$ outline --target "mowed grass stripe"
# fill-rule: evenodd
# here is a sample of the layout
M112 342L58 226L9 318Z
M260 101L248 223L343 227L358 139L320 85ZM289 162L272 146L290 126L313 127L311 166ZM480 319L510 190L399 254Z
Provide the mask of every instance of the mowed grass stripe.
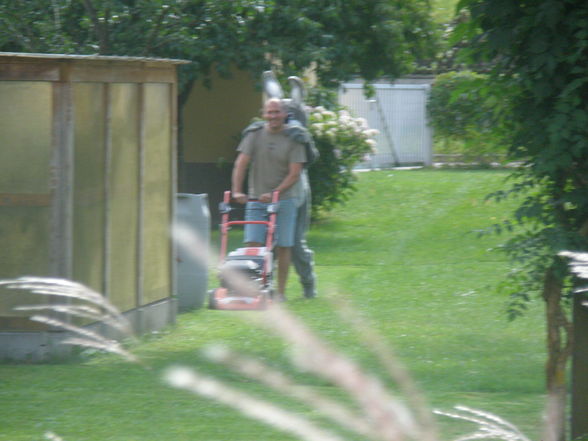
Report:
M316 254L320 295L316 300L303 300L294 272L290 278L288 307L324 338L372 372L383 373L371 351L335 311L332 301L344 297L388 341L414 376L433 406L446 409L458 403L490 411L509 419L534 439L538 439L543 393L544 330L541 304L532 305L527 316L510 324L504 316L505 299L493 289L509 268L504 256L493 251L504 238L493 236L478 238L473 232L505 217L513 205L485 202L485 194L500 188L507 173L498 171L372 171L358 174L358 190L347 203L313 226L308 239ZM28 441L41 438L43 431L52 430L68 441L222 441L235 438L243 441L290 440L294 438L249 420L222 405L168 388L161 381L162 370L171 365L188 365L221 379L231 386L270 399L315 421L322 421L314 411L266 389L256 383L205 361L198 351L205 346L219 342L256 357L293 376L298 381L344 401L346 395L325 381L294 370L289 363L290 346L243 318L257 315L201 310L179 315L177 325L157 334L145 337L132 348L152 369L129 365L111 356L93 356L66 364L0 366L0 441ZM471 425L439 417L443 441L471 431Z

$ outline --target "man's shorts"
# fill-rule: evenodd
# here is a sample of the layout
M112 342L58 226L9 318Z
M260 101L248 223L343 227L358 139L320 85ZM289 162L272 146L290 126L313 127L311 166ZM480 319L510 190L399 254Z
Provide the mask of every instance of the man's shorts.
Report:
M274 237L277 246L282 247L292 247L294 244L294 240L297 212L297 207L294 199L279 200L276 224L276 233ZM246 204L245 221L269 221L269 216L266 209L269 204L256 201L251 201ZM255 242L265 244L266 240L266 225L249 224L245 225L244 238L244 243Z

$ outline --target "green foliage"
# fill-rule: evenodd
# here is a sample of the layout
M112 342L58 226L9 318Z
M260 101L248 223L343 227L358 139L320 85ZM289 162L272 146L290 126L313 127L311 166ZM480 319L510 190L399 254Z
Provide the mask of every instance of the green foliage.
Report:
M187 21L180 15L182 11L181 1L152 1L136 2L109 0L98 2L93 1L41 0L3 2L0 6L0 23L4 27L0 33L0 49L7 51L38 52L141 56L161 56L165 53L179 52L177 48L189 42L186 33Z
M338 94L338 90L335 88L329 88L323 87L317 86L319 87L313 87L307 90L307 96L305 100L307 104L311 106L316 107L320 106L331 110L339 108Z
M385 75L398 76L406 73L433 55L435 46L434 27L429 16L427 0L349 0L341 3L328 0L264 0L216 1L155 0L135 1L124 0L82 1L58 0L20 0L0 3L0 51L41 52L164 57L192 60L192 64L180 70L187 88L193 79L207 79L212 68L227 76L232 65L250 71L257 78L262 71L272 67L288 75L297 75L312 65L321 83L335 85L353 75L360 75L368 81Z
M266 2L267 21L262 40L267 42L266 50L279 61L286 74L296 74L312 64L322 84L332 86L354 74L370 80L386 75L395 77L411 70L421 60L432 56L434 44L433 26L428 13L428 2L424 0L414 0L410 2L395 0L350 0L343 2L334 2L330 0L289 0L285 1Z
M432 86L427 106L430 123L434 130L436 145L436 153L458 153L464 155L466 159L479 161L483 163L494 159L505 152L497 125L493 110L496 100L484 93L486 76L468 71L443 73L437 76Z
M513 280L511 296L523 301L534 284L545 300L548 355L546 366L546 380L548 392L562 402L566 399L566 365L573 351L571 318L567 302L577 284L559 253L565 251L588 252L588 117L588 4L583 0L516 2L501 0L462 0L462 5L468 9L472 20L463 26L462 35L468 35L475 42L468 50L470 59L488 64L492 69L488 88L508 90L512 112L502 125L510 134L508 153L511 159L522 162L522 167L516 172L520 179L528 184L515 217L520 227L518 235L508 243L505 249L514 261L522 262L520 274ZM565 439L566 414L562 407L555 417L559 429L555 437Z
M338 204L345 202L355 189L354 184L356 177L353 172L353 167L363 160L366 156L374 151L376 130L369 128L365 119L352 117L347 110L343 109L332 111L319 106L310 109L309 130L313 137L320 156L309 168L309 177L312 190L312 208L313 216L317 217L320 212L328 211Z
M450 138L467 138L475 128L483 132L488 131L490 123L486 111L480 105L479 85L485 80L484 75L464 71L462 72L451 72L438 75L433 83L428 103L428 108L431 125L435 130L435 135Z
M432 10L431 14L435 22L441 24L446 24L451 22L455 14L456 5L458 4L457 0L432 0L431 2Z
M527 184L515 190L525 193L515 217L523 232L506 249L516 260L529 262L528 277L537 279L537 271L529 269L557 266L560 279L565 278L567 273L556 254L565 249L584 251L588 249L588 131L588 67L582 60L588 59L588 4L580 0L562 2L543 0L524 6L516 2L497 0L463 0L462 6L467 7L471 16L471 22L462 24L459 34L469 36L477 43L468 49L470 60L483 61L493 67L485 93L501 89L508 92L512 111L507 119L502 120L503 128L510 133L508 152L510 159L523 162L523 166L515 174Z

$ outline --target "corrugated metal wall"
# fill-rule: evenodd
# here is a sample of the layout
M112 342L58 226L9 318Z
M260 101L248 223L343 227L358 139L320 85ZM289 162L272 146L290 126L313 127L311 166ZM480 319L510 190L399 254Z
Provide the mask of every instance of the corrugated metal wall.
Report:
M426 84L374 84L375 96L369 100L365 97L362 83L344 83L339 94L339 102L348 108L354 116L365 118L371 128L377 129L380 133L377 137L377 151L368 162L362 163L358 167L367 168L387 168L395 166L418 164L430 165L432 161L432 133L427 121L426 107L428 94L430 86Z

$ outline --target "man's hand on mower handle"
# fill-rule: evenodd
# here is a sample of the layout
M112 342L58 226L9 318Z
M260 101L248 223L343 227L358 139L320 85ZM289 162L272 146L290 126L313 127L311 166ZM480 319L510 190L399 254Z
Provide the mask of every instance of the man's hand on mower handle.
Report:
M247 194L242 193L238 192L233 192L232 195L232 200L240 204L246 204L249 199L248 198ZM272 200L272 193L265 193L261 195L260 196L258 200L259 202L270 203Z
M272 200L272 193L265 193L261 195L260 194L259 201L265 203L270 203Z
M246 204L248 200L248 196L246 194L238 192L233 192L232 195L233 200L238 203L241 204Z

